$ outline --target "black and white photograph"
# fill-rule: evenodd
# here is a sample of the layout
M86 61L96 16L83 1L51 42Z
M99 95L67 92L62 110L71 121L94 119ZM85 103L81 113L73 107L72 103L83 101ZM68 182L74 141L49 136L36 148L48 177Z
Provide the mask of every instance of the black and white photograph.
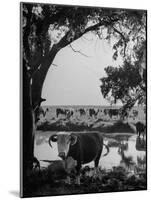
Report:
M138 9L113 8L89 6L66 5L39 3L29 3L21 2L20 7L20 59L21 85L20 89L21 109L20 165L21 174L20 185L20 197L36 197L49 196L114 192L147 190L147 11Z

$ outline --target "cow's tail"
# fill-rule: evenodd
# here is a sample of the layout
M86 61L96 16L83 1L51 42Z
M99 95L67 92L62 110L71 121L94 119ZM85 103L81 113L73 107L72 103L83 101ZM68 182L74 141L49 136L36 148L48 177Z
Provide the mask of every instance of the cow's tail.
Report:
M109 149L108 145L107 145L103 143L104 146L106 147L107 151L103 156L107 156L110 150Z

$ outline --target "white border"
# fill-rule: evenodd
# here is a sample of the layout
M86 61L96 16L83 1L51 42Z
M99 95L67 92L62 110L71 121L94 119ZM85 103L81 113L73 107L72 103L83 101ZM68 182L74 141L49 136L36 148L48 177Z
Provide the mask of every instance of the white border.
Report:
M0 199L9 199L9 200L17 198L17 193L19 190L19 120L19 53L19 21L20 17L19 10L19 0L9 0L1 2L0 17L0 24L1 28L0 35L0 53L1 57L0 68L0 90L1 94L0 99L0 121L1 126L0 131L1 135L0 144ZM148 135L150 134L151 127L151 123L149 123L151 118L151 111L151 104L149 100L151 96L151 83L149 80L149 75L151 75L151 71L149 67L150 62L149 53L151 49L149 44L151 44L150 37L151 20L149 18L151 18L151 8L149 4L149 0L137 1L128 0L124 1L116 0L107 0L103 1L99 0L58 0L50 0L52 1L44 0L38 1L38 2L66 4L95 6L112 7L134 8L141 9L148 9ZM108 199L116 200L122 198L123 200L132 199L142 200L143 199L150 199L149 196L151 195L151 158L150 151L151 147L150 136L148 136L148 165L148 181L148 191L113 193L108 193L85 195L62 196L54 197L50 198L53 199L81 199L103 199L101 200ZM37 2L36 0L29 1L24 0L24 2ZM51 197L46 197L44 198L48 199Z

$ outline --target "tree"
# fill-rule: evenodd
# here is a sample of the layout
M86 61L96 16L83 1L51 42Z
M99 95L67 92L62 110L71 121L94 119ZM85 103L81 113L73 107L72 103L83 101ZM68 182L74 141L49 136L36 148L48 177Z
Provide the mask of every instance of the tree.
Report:
M26 180L27 172L32 169L34 154L33 156L34 140L37 118L36 114L41 104L45 99L40 98L44 81L49 68L54 64L53 61L56 55L60 50L68 45L73 49L72 42L76 40L89 32L92 32L101 39L102 29L107 30L107 38L108 40L114 35L116 38L115 47L118 52L120 48L120 54L125 55L126 51L127 39L118 29L119 24L125 23L124 20L128 20L137 17L141 20L144 13L143 11L138 11L117 9L93 8L89 7L69 6L26 3L21 3L21 28L22 36L21 34L22 44L21 48L22 52L22 63L23 71L22 69L23 85L23 169L24 175L23 180Z
M107 75L107 77L102 78L101 81L102 81L101 90L105 98L110 98L107 96L112 96L114 100L115 105L119 99L122 102L123 106L121 110L121 116L125 115L127 111L131 109L136 103L143 105L145 105L146 101L146 69L143 70L143 78L141 75L139 69L138 64L134 63L133 65L125 60L123 64L123 66L117 67L108 66L105 70Z
M123 117L128 114L128 111L135 105L140 104L145 106L146 102L146 14L145 10L142 14L141 12L135 16L130 16L119 24L122 36L123 40L118 40L113 46L114 53L112 58L116 60L119 53L123 56L123 65L115 67L111 66L106 67L105 70L107 76L100 79L102 83L100 87L104 98L108 99L113 98L116 105L117 101L121 101L123 105L121 109L121 116ZM123 41L125 41L125 47L121 49L123 46Z

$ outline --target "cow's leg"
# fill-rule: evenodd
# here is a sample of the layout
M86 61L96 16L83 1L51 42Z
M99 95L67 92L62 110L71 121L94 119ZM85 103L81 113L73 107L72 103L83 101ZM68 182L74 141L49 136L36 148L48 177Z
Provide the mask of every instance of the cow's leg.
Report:
M80 172L81 166L81 162L78 161L78 163L76 169L76 173L77 171L76 176L76 184L79 185L80 185Z
M101 149L94 161L95 168L94 169L94 176L97 176L99 174L99 170L98 166L101 155L102 151L102 149Z
M94 168L94 177L97 177L99 173L99 167L98 166Z
M145 136L145 129L142 134L143 136L143 140Z

